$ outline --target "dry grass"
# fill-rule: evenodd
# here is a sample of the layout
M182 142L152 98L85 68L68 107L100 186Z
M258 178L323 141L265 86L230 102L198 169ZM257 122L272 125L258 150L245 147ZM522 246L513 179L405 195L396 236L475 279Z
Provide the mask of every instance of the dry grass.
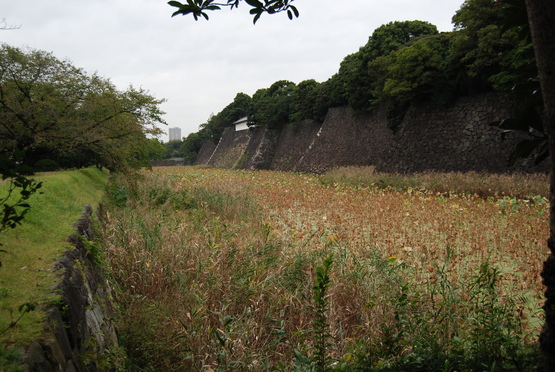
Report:
M407 175L399 174L392 174L375 172L375 167L370 166L366 167L340 167L327 172L321 176L322 182L328 184L336 182L342 182L354 185L399 188L405 190L409 188L415 188L424 189L435 192L477 195L481 197L497 196L509 196L526 199L536 196L548 198L549 180L547 174L538 173L528 174L524 173L504 174L496 174L473 172L456 172L444 173L431 171Z
M293 354L311 356L314 352L312 287L315 283L314 269L331 252L333 256L328 318L333 342L328 351L332 360L358 359L381 364L393 356L407 355L433 338L435 347L443 351L454 335L471 341L479 335L469 331L468 314L478 314L476 282L485 261L500 273L494 296L504 310L502 318L510 320L508 314L522 317L522 324L506 326L531 343L541 323L539 307L542 300L539 272L547 251L544 241L548 234L547 201L541 197L521 199L510 196L482 198L470 193L445 193L416 185L400 190L331 182L323 184L317 176L286 173L167 167L148 172L138 186L129 184L120 186L130 197L125 208L112 208L106 222L106 252L127 318L123 331L134 363L156 369L224 369L266 370L276 368L292 368ZM474 175L474 183L482 183L482 175ZM483 330L483 337L496 333Z

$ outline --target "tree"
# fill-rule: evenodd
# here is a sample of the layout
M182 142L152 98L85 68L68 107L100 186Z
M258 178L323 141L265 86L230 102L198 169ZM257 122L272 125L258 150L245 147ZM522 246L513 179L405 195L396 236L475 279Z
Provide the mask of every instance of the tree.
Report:
M461 78L470 93L488 90L492 87L497 90L510 91L518 80L525 81L532 76L536 76L532 46L529 38L523 37L523 29L527 23L525 17L523 22L522 15L526 13L524 0L466 0L453 17L453 21L456 30L452 37L450 56L452 66L461 70Z
M545 323L540 337L540 341L545 363L544 367L545 371L555 371L555 2L539 0L526 0L526 5L533 45L537 63L544 106L543 116L544 122L544 127L549 139L550 161L550 235L548 239L548 246L550 250L550 254L544 264L542 273L543 283L546 287L545 295L546 299L544 306L545 316Z
M317 97L320 87L320 83L312 79L301 82L297 84L293 92L293 100L289 117L289 121L293 123L298 123L303 120L309 119L318 120L317 107Z
M448 38L444 35L437 35L418 40L409 46L400 49L392 54L393 61L388 66L387 78L382 92L402 102L410 101L418 97L428 96L439 90L436 88L446 81L443 67L443 63L447 54L448 44Z
M239 4L242 0L227 0L227 3L217 3L212 0L187 0L186 5L177 1L169 1L168 4L179 9L171 16L192 14L195 20L198 20L201 16L208 20L209 18L206 12L207 11L221 10L221 7L238 8ZM282 12L286 12L290 20L294 17L298 17L299 13L295 6L291 5L294 0L263 0L263 2L256 0L244 0L251 7L250 14L254 15L253 22L255 24L263 13L273 14Z
M43 185L30 177L36 162L49 160L54 164L62 162L71 167L96 164L114 170L144 166L153 157L157 157L165 149L150 137L162 132L154 124L164 123L158 106L162 101L154 98L141 89L130 88L124 92L118 91L110 81L94 75L89 77L80 69L73 66L67 61L58 60L51 54L43 51L18 49L2 43L0 47L0 176L8 185L7 192L0 197L0 231L20 225L30 206L27 201Z
M249 114L249 122L260 126L264 126L270 128L277 128L288 123L293 109L294 99L294 94L296 87L293 82L285 80L281 80L272 84L269 88L260 89L252 96L252 110Z
M74 162L73 167L94 164L105 166L113 170L132 166L145 165L146 159L139 159L137 150L148 137L158 135L162 132L155 124L164 122L159 105L164 100L157 100L142 89L129 88L125 91L120 91L108 80L95 75L90 76L67 61L61 61L45 51L17 49L4 44L0 48L0 151L4 154L20 151L26 153L22 163L32 166L37 159L61 157ZM87 159L79 159L79 154L87 154Z
M183 156L183 155L180 149L184 141L180 140L175 140L164 143L163 146L165 149L164 159L178 158Z
M396 51L421 37L428 35L434 35L438 33L437 27L427 22L419 21L396 21L381 26L376 29L369 38L367 44L360 48L358 52L346 57L341 64L339 74L343 76L349 104L353 109L360 110L371 109L380 98L383 86L383 79L375 79L376 74L373 74L372 67L372 62L379 58L387 58L392 53Z
M228 127L241 118L247 116L251 110L251 97L244 93L238 93L235 97L233 102L226 106L222 111L215 115L211 115L208 119L206 123L200 125L203 140L209 140L215 143L217 143L226 127Z
M195 133L191 133L184 139L180 148L180 151L184 156L186 158L192 162L194 162L205 140L203 137L202 132Z

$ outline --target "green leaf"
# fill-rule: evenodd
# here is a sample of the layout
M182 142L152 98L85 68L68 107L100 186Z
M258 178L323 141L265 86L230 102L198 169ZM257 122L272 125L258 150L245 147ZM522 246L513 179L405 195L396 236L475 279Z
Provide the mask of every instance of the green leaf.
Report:
M255 8L262 9L264 8L263 4L261 3L257 0L245 0L246 3L251 6Z
M183 4L177 1L170 1L167 3L171 6L176 7L180 8L179 7L183 6Z
M253 19L253 24L257 24L256 23L260 17L261 15L261 13L257 13L255 17Z

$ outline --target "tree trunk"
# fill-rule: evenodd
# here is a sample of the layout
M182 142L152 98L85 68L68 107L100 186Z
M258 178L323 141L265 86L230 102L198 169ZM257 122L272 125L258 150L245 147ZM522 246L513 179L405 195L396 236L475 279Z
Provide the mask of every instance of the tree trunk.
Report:
M544 359L543 366L544 371L555 371L555 0L526 0L528 15L541 85L544 107L544 124L545 130L549 137L550 165L550 235L548 241L548 246L550 250L550 254L543 267L542 273L543 283L546 289L545 294L546 300L544 307L546 319L540 337L541 348Z

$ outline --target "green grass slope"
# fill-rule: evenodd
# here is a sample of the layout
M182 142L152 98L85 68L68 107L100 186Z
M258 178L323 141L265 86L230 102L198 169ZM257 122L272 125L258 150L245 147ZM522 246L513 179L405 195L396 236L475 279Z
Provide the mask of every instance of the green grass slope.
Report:
M42 312L38 310L25 314L16 326L7 329L20 315L18 308L23 304L29 302L41 303L49 299L49 287L56 282L57 275L53 271L54 263L70 244L65 240L74 232L72 223L78 220L85 204L96 206L103 196L108 178L108 174L96 168L88 168L72 171L67 171L37 174L34 178L44 183L40 193L32 196L30 200L31 208L21 226L3 232L0 236L0 242L5 253L0 253L2 264L0 271L0 333L0 342L5 347L23 346L38 336L41 330ZM7 185L0 182L0 193L5 193Z

